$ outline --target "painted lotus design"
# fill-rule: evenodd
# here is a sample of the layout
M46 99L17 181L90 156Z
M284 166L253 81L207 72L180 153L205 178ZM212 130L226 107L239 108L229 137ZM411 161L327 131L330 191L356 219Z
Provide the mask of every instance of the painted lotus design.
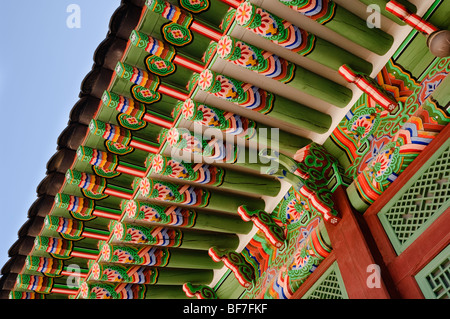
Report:
M206 90L210 88L212 84L214 75L213 74L210 70L206 69L200 75L198 80L198 84L202 90Z
M194 116L195 108L196 110L195 104L191 99L187 99L183 104L181 111L181 112L186 119L190 120Z
M217 47L217 51L220 57L223 58L227 57L230 53L233 47L233 42L232 40L228 35L224 36L219 40Z
M399 150L394 146L388 147L381 151L373 160L373 161L368 164L367 169L372 179L372 184L375 185L383 179L388 175L392 173L395 165L393 163L397 161L397 158Z
M180 136L178 130L175 128L171 128L173 129L170 129L167 136L167 140L170 146L174 146L179 140Z
M126 213L129 218L134 218L136 216L137 206L135 201L133 200L129 200L126 205L125 210Z
M236 12L235 17L237 22L241 25L245 25L250 19L252 15L252 6L248 1L244 2L236 9Z
M148 196L150 192L150 185L151 187L149 180L147 178L143 178L140 183L139 186L139 188L141 195L146 196Z
M111 250L108 244L106 244L102 246L101 251L101 255L103 260L108 261L110 261L109 260L111 256Z
M152 166L153 172L157 174L161 172L163 168L164 162L164 161L163 157L159 154L153 158L152 162Z
M124 233L124 229L122 223L119 222L114 225L113 232L114 235L118 240L122 239Z

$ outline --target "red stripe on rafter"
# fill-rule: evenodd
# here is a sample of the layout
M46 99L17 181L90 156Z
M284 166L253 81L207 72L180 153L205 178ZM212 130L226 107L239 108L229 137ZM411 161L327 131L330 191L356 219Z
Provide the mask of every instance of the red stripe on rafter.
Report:
M381 106L388 111L391 112L394 110L398 103L394 100L385 95L381 92L375 86L362 76L354 72L351 68L346 65L342 65L339 69L339 74L346 80L350 83L354 83L357 87L367 94Z
M133 140L129 143L131 147L146 151L152 153L156 154L159 150L159 148L155 146L144 143L137 141Z
M203 71L204 67L204 66L189 59L176 55L173 61L173 62L179 65L189 69L195 72L200 73Z
M134 176L142 178L143 177L145 177L145 172L140 170L128 167L122 165L118 165L116 169L117 172L123 173Z
M98 256L97 254L85 253L84 252L72 251L71 253L71 257L76 257L85 259L89 259L96 260Z
M173 122L163 119L148 113L146 113L143 118L144 121L169 129L172 127L173 123Z
M202 24L195 21L191 24L191 30L192 30L209 38L214 41L218 42L222 36L222 33Z
M395 1L391 1L386 4L386 10L390 12L411 26L418 31L429 35L435 32L440 30L434 26L423 19L417 15L412 13L408 11L408 9L404 6Z
M108 235L104 235L98 234L92 232L86 231L85 230L82 234L83 237L88 238L100 240L104 240L104 241L108 240L109 236Z
M219 0L222 2L236 9L241 3L241 1L237 0Z
M62 271L60 274L60 275L65 276L71 276L83 278L87 278L87 274L75 272L69 271Z
M171 88L161 84L158 89L158 92L169 96L182 101L186 100L188 97L188 95L182 92Z
M75 290L60 288L52 288L52 291L50 292L55 293L69 295L77 295L78 291L79 290Z
M105 189L104 194L121 198L129 200L132 199L132 194L129 194L121 191L110 189L106 188L108 189Z
M117 214L110 213L99 210L98 211L97 209L93 211L93 215L99 217L108 218L106 219L120 220L121 216Z

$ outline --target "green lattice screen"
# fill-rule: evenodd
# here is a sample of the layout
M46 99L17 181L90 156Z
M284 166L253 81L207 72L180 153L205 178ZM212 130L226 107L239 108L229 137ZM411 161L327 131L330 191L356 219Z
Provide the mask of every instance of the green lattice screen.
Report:
M426 299L450 299L450 246L448 246L439 254L426 266L415 276L416 279Z
M301 299L348 299L344 284L340 274L337 262L334 262L327 270L317 281L305 294Z
M378 214L378 216L397 254L399 254L403 251L443 212L449 207L450 201L450 141L448 140L419 170L390 201Z

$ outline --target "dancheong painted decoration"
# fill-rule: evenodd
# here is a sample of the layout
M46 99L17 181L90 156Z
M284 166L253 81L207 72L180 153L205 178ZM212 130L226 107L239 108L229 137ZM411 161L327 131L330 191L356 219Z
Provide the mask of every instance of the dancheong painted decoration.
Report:
M317 0L123 0L111 19L109 34L96 51L94 67L82 84L80 98L72 110L68 127L61 133L56 154L49 160L46 177L38 187L38 196L2 270L0 298L19 299L328 299L450 298L450 286L445 274L449 272L450 214L450 78L450 2L442 0L351 0L347 1Z

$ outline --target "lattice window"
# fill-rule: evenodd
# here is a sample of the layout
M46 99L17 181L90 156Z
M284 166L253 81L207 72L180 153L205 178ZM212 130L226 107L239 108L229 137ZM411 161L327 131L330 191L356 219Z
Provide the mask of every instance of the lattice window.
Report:
M395 250L399 255L412 242L444 211L449 207L450 201L450 152L449 141L446 142L428 161L414 176L390 201L379 213L378 216Z
M346 291L336 262L334 262L327 270L317 281L305 294L301 299L348 299Z
M448 246L415 276L415 277L426 299L450 299L450 246Z

